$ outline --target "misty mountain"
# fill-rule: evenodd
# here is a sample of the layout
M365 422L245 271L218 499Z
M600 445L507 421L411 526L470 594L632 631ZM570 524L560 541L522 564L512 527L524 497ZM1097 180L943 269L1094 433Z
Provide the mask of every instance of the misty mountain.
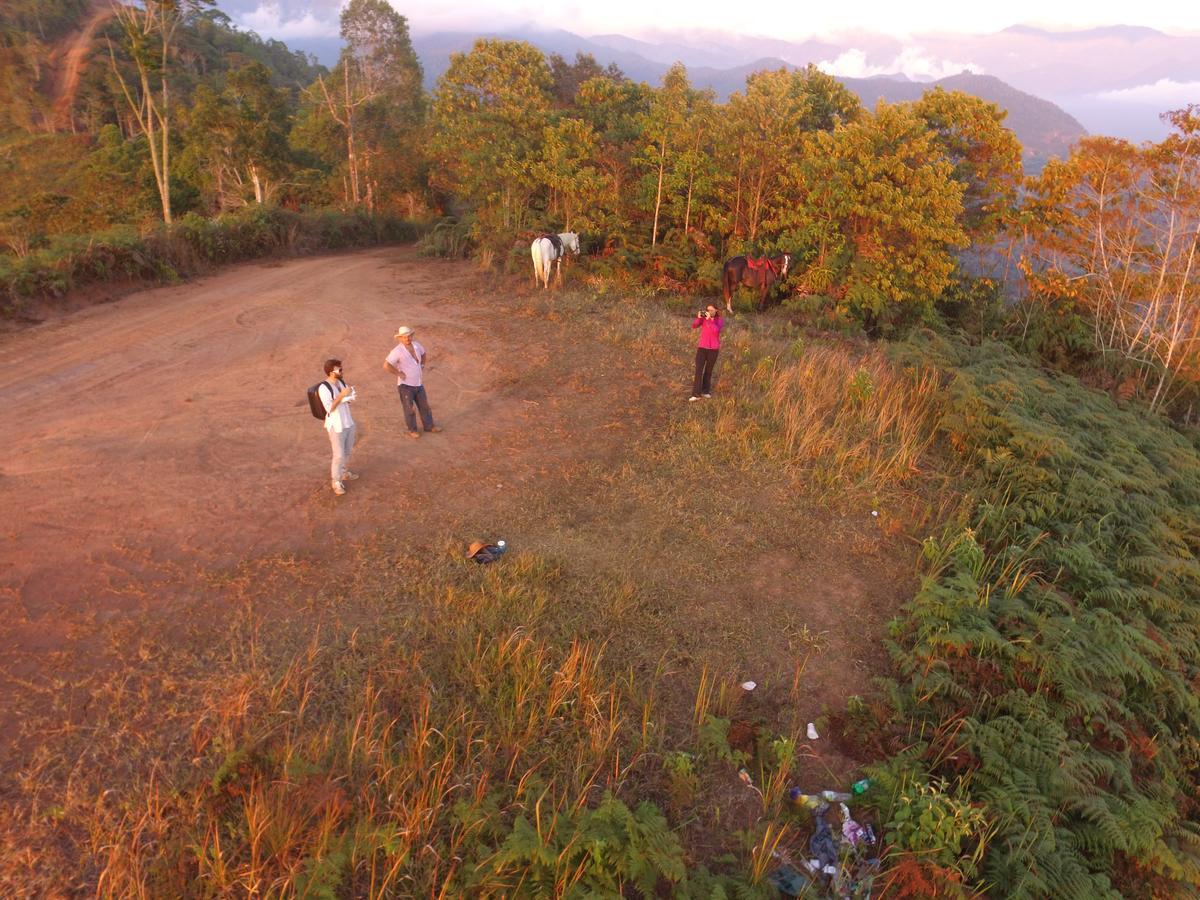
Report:
M1006 122L1024 146L1026 168L1035 173L1050 157L1064 157L1073 143L1088 132L1077 120L1054 103L1019 90L995 77L963 73L933 81L919 82L902 75L879 75L866 78L838 77L870 109L881 99L892 103L914 101L935 86L971 94L1001 107L1009 113ZM593 39L558 30L520 35L499 33L488 34L444 33L414 37L414 46L424 66L426 83L432 89L448 66L451 53L468 52L478 37L528 41L547 54L556 53L572 61L577 53L590 53L601 65L616 64L631 79L658 84L670 65L661 46L612 34ZM699 47L678 58L688 66L689 78L695 87L711 88L722 101L732 93L744 90L747 76L758 71L783 67L798 68L830 51L830 45L812 43L793 46L788 58L768 56L725 68L701 63L705 60L726 59L731 51L723 47L720 52ZM640 52L656 46L656 59L649 59ZM682 49L682 45L670 44L672 49Z
M630 78L656 83L670 63L684 62L695 83L713 86L722 96L740 88L747 73L764 66L819 64L825 70L852 80L886 79L928 82L964 71L992 76L1024 96L1007 98L1006 103L1025 104L1023 97L1041 98L1061 108L1084 129L1137 141L1162 139L1166 132L1159 113L1200 101L1200 36L1171 35L1145 27L1119 25L1075 31L1057 31L1017 24L996 33L981 35L920 35L905 39L867 32L830 39L796 42L742 35L665 32L641 39L609 34L587 38L564 31L540 32L536 29L437 36L414 38L432 83L448 64L448 49L467 51L476 35L528 40L548 53L556 52L570 59L577 52L591 53L600 63L615 62ZM1009 109L1014 122L1026 117L1022 110ZM1061 129L1065 135L1071 128L1064 119Z

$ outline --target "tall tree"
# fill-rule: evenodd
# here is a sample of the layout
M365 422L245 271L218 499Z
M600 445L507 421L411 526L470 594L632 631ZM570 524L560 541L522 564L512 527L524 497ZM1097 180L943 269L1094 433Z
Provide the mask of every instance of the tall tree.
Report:
M953 251L967 243L959 221L963 187L953 179L952 166L935 151L932 135L910 107L880 104L874 114L832 131L814 131L787 178L789 201L771 224L803 260L802 280L820 272L821 288L834 284L851 312L861 318L867 327L897 328L928 311L948 283L955 266Z
M1153 409L1166 402L1173 382L1181 376L1200 381L1200 134L1200 106L1194 105L1165 115L1175 131L1160 143L1136 147L1118 139L1095 137L1081 140L1068 160L1049 164L1034 185L1030 205L1033 228L1023 264L1034 296L1059 311L1081 310L1091 322L1094 345L1102 356L1115 354L1141 368Z
M172 223L170 164L171 134L171 113L170 66L178 31L185 18L210 5L213 0L144 0L142 7L128 6L114 0L113 9L124 38L124 48L135 66L136 80L132 85L124 76L110 45L112 68L138 129L146 137L165 224Z
M660 88L654 92L650 107L642 122L642 133L646 144L641 160L648 170L647 185L653 194L653 219L651 233L651 247L655 246L658 240L660 216L668 167L677 151L686 141L685 130L688 104L692 90L683 63L676 63L665 74Z
M576 94L576 111L578 116L591 125L596 137L593 153L592 163L601 175L600 190L588 212L589 226L608 242L629 242L633 232L632 223L637 213L637 193L633 188L636 176L635 159L641 149L641 123L649 109L652 89L644 84L627 81L616 82L605 77L596 77L583 83Z
M855 121L862 112L856 96L830 76L810 65L804 70L792 71L785 68L754 73L748 77L745 93L731 96L725 112L727 144L738 147L738 157L732 171L735 181L726 191L734 195L737 215L732 224L734 234L743 234L750 244L757 243L762 222L776 215L786 200L781 191L783 173L802 148L805 133L831 130L840 124Z
M566 108L575 104L579 89L583 83L593 78L604 78L617 83L625 81L625 76L614 62L605 67L600 66L591 54L577 53L573 64L567 62L565 58L558 54L551 54L548 59L553 85L552 90L558 106Z
M939 87L927 92L915 105L915 111L931 131L937 152L953 165L953 177L964 187L961 223L971 242L987 242L1012 221L1023 179L1020 143L1013 132L1003 125L1007 112L994 104L957 91L948 92Z
M545 58L534 46L523 42L480 39L469 53L453 55L448 69L439 81L433 100L434 135L432 141L435 167L430 176L435 187L452 191L473 205L481 227L508 233L524 228L534 211L531 202L540 187L536 169L541 160L546 126L551 122L552 80Z
M254 202L261 204L272 198L277 187L276 180L287 168L289 152L287 141L289 114L286 92L271 86L268 69L260 63L252 63L229 75L224 89L219 93L204 85L196 90L188 126L186 156L194 157L209 172L217 207L225 208L243 205L252 195Z
M584 227L593 228L595 223L588 215L589 210L599 204L605 185L606 178L593 162L598 138L591 124L579 118L564 116L545 128L543 158L537 167L538 177L550 190L549 209L568 231L577 231ZM586 226L580 225L579 218L582 213L586 221Z
M406 19L383 0L351 0L341 13L341 35L345 44L337 67L329 83L321 76L316 86L329 114L344 132L347 164L346 201L356 205L363 203L370 209L374 208L378 182L372 171L387 142L403 129L414 129L419 125L422 107L421 84L422 70L412 46Z

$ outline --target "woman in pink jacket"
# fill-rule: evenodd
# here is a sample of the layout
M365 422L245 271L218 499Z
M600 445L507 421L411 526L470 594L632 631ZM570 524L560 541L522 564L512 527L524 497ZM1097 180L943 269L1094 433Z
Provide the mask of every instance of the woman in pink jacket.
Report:
M700 328L700 336L695 361L695 371L693 387L689 402L693 402L702 398L711 398L711 384L713 371L720 347L720 333L723 327L723 320L717 307L710 303L705 310L699 311L692 325L693 329Z

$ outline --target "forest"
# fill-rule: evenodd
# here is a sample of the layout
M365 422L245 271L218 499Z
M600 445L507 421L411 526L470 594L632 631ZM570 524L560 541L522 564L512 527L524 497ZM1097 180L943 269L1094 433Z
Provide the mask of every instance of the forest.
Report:
M1174 131L1164 142L1139 147L1101 136L1088 138L1033 179L1021 172L1021 149L999 109L970 96L934 90L915 103L863 108L851 93L816 68L757 72L725 104L692 87L679 64L657 86L635 83L588 57L547 59L528 44L484 40L459 57L427 96L404 18L385 3L351 2L342 13L343 54L333 70L238 28L209 2L149 3L143 13L82 0L8 3L1 15L3 82L0 234L11 258L4 266L10 293L62 289L35 276L30 256L54 259L86 236L263 210L332 210L444 222L440 234L451 250L515 266L525 240L543 231L578 230L589 253L661 290L713 291L724 257L787 250L795 260L785 302L849 317L875 334L896 334L933 318L1002 314L1027 350L1054 361L1103 367L1157 407L1195 416L1196 353L1197 109L1164 112Z
M341 13L342 55L332 68L240 29L206 0L146 0L139 8L86 0L8 0L0 11L0 293L5 317L88 284L117 279L171 280L209 265L257 256L415 239L429 255L473 259L487 271L528 273L530 240L545 232L578 231L589 285L659 307L719 294L723 259L789 252L793 265L767 316L876 343L897 371L933 374L941 409L928 435L960 479L963 507L922 543L920 589L889 629L892 675L877 697L837 712L836 721L874 749L878 814L895 854L893 896L1176 897L1200 884L1200 102L1163 113L1172 134L1155 144L1092 135L1030 177L1002 109L966 94L933 89L916 102L868 107L817 67L754 72L725 103L692 85L682 64L653 86L584 55L569 61L516 41L478 40L427 93L404 16L383 0L350 0ZM481 794L471 805L430 815L427 840L449 853L476 841L474 874L399 854L402 837L347 819L288 885L363 894L409 865L422 891L499 891L530 884L651 896L669 883L680 896L759 896L713 870L685 872L685 854L657 805L628 806L611 794L592 807L564 802L547 831L529 803L510 816ZM608 727L565 707L527 736L541 747L566 740L585 766L613 767L620 754L590 731ZM756 396L752 406L773 453L792 445L779 395ZM697 740L715 761L746 763L725 742L718 708L706 716L697 698ZM254 764L268 781L285 763L241 756L212 779L214 790ZM461 634L461 665L506 672L504 654L471 656L477 633ZM879 375L849 371L846 403L867 404ZM670 784L692 784L692 758L676 754L662 763ZM148 883L179 890L197 870L166 865ZM467 725L436 740L477 754ZM575 691L601 664L578 650ZM380 770L354 770L365 791L385 792ZM196 835L174 834L162 845L183 858ZM410 783L432 792L432 776L413 761ZM759 360L777 379L790 350ZM491 585L477 600L486 612L497 601ZM738 297L739 316L754 316L750 297ZM531 642L520 654L554 654Z

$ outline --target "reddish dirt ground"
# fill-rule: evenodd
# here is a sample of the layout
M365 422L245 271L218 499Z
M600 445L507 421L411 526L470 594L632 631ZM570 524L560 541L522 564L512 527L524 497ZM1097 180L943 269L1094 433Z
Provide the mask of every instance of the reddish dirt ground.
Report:
M8 451L0 461L0 736L0 767L17 771L46 732L88 721L88 674L143 651L138 634L184 628L216 648L229 625L218 616L222 583L243 592L241 563L296 554L310 575L332 542L386 540L396 553L437 551L449 527L527 521L513 544L570 556L580 569L625 578L637 566L654 620L628 642L659 642L684 664L663 683L665 698L690 710L700 667L768 684L745 702L751 711L785 706L806 719L866 689L882 668L882 627L911 587L910 552L884 543L870 519L803 508L782 484L760 484L753 517L729 522L773 525L733 539L734 556L703 568L712 578L690 590L671 561L694 544L697 522L664 524L655 494L623 499L619 478L602 489L585 479L621 468L676 415L695 415L684 400L692 336L682 323L678 347L654 357L589 344L588 323L570 330L553 315L521 312L527 282L484 275L471 264L423 259L410 246L236 267L188 284L142 292L0 335L0 364L7 370ZM353 410L360 432L352 467L362 475L340 499L328 487L328 439L308 411L304 389L322 378L321 360L339 356L360 396ZM400 324L411 324L430 352L427 379L434 415L445 432L408 440L394 383L381 365ZM823 740L801 764L801 774L824 787L856 765ZM304 605L272 582L257 589L277 613L296 616ZM688 492L685 473L670 473L647 488ZM0 800L24 808L23 790L0 779ZM29 715L46 697L64 709ZM725 492L743 490L730 478Z
M397 502L416 482L428 488L434 471L446 480L442 496L461 494L455 478L497 435L516 431L538 407L516 396L495 335L495 311L458 302L482 280L470 266L422 260L406 248L237 267L184 286L150 290L0 337L0 361L10 374L10 420L26 423L10 432L10 450L0 467L3 514L0 588L9 674L25 677L38 667L38 654L61 649L82 617L131 613L174 566L197 571L309 545L397 515ZM345 359L347 378L358 387L359 440L352 461L362 476L345 498L334 498L328 484L329 442L307 408L304 389L322 378L321 361L330 355ZM429 352L428 390L435 415L446 431L415 441L406 439L394 378L381 369L395 329L413 323Z

